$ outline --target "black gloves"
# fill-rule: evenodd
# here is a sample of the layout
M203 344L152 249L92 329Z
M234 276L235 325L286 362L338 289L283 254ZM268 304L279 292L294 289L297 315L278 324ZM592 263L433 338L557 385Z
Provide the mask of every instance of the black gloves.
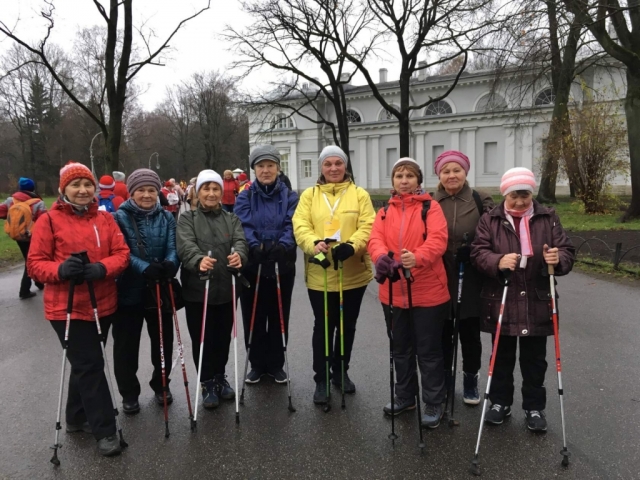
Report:
M84 269L83 261L77 257L71 256L61 263L58 269L58 274L60 278L64 280L68 280L75 277L77 279L81 281Z
M105 278L106 274L106 269L103 264L99 263L93 263L85 264L83 272L84 274L84 279L89 281L98 280Z
M471 250L469 246L467 245L463 245L457 249L455 255L456 263L468 263L470 260L470 254Z
M146 279L159 281L165 278L165 269L163 265L157 262L153 262L143 271L143 275Z
M173 262L168 260L164 260L161 264L164 270L164 276L166 279L170 279L174 278L177 273L178 269L178 268Z
M354 250L353 246L347 243L341 243L332 249L332 253L334 261L344 261L346 260L355 254L355 250Z
M264 263L268 258L268 254L264 249L259 246L255 247L252 247L250 251L250 258L253 264L254 263Z
M286 249L283 245L278 243L273 246L269 251L268 260L274 262L284 262L286 259Z

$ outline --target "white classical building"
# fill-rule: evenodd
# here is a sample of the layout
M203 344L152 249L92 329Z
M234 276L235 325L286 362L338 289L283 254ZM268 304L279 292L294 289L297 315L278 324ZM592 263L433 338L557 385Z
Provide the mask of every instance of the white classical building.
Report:
M411 120L411 156L424 168L426 189L434 188L438 182L433 170L434 159L443 151L453 149L461 150L470 158L471 164L468 180L471 186L492 189L499 186L502 174L509 168L523 166L538 171L542 140L547 135L554 99L548 80L519 75L506 78L497 83L495 74L489 71L465 72L453 92L444 100L431 104L421 111L414 111ZM357 184L374 193L387 193L391 187L390 171L399 156L399 129L396 119L388 114L373 96L370 87L349 85L345 87L350 123L350 156ZM294 189L300 190L314 185L318 176L318 156L323 147L334 143L330 130L286 109L275 110L271 107L252 113L250 124L250 147L267 142L276 146L282 155L282 169L290 178ZM597 94L597 98L614 100L624 97L624 71L614 68L591 67L581 74L572 88L572 101L582 101L586 91ZM451 84L452 75L426 77L421 75L412 79L411 100L416 106L444 93ZM389 104L399 103L398 81L387 81L387 69L381 69L378 88ZM330 104L320 97L315 107L335 123L335 115ZM307 117L318 118L318 114L308 105L302 111ZM302 101L291 97L291 105L302 105ZM624 185L629 180L621 177L615 183Z

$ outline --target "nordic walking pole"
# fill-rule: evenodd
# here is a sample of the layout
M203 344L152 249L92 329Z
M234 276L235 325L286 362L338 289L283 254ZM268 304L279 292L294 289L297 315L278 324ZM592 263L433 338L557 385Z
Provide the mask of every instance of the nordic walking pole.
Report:
M262 263L259 263L258 268L256 280L256 284L253 301L251 318L250 321L249 337L245 362L244 372L243 379L246 379L247 375L249 361L252 342L253 333L258 297L259 287L262 267ZM244 397L246 381L243 381L242 391L240 397L239 403L244 406ZM260 246L261 251L263 248L263 243Z
M387 279L389 286L389 341L390 363L390 386L391 408L391 432L387 437L392 440L392 447L395 447L395 441L398 437L395 432L395 392L394 369L394 357L393 353L394 351L393 328L393 295L392 278L393 274L390 274ZM394 252L390 251L387 255L393 260Z
M65 333L63 347L63 352L61 368L61 376L59 392L57 415L55 427L55 434L54 445L51 447L54 451L53 455L50 462L56 466L61 465L57 455L57 450L63 446L59 442L59 433L61 429L61 411L62 399L66 365L67 352L71 317L72 313L75 284L75 278L71 278L70 281L69 292L66 316Z
M563 448L560 453L563 457L562 461L562 465L566 467L569 465L570 452L568 451L566 437L565 419L563 399L562 372L561 357L559 334L558 316L556 303L555 280L555 273L553 265L548 265L548 271L550 279L550 287L552 310L554 333L558 386L558 390L560 405L562 425L563 441Z
M168 438L170 434L169 429L169 423L167 403L167 387L166 376L165 361L164 348L163 335L162 314L160 296L160 282L156 280L156 300L158 317L159 331L160 354L161 366L161 372L163 395L163 404L165 423L165 438Z
M191 400L188 387L188 381L184 357L184 351L181 339L177 314L175 305L173 289L171 280L168 281L169 295L171 300L173 317L176 332L176 336L178 347L179 356L181 364L186 395L187 403L188 403L189 417L191 422L193 419L193 414Z
M237 317L236 284L236 276L233 271L231 276L232 284L232 291L233 313L233 331L234 353L235 386L235 391L238 392L238 371L237 348ZM235 419L238 426L240 422L239 411L239 398L236 392L235 398L236 410ZM234 247L231 247L231 252L232 256L235 251ZM233 270L237 271L237 269L233 269Z
M203 358L204 343L206 319L208 298L210 279L210 272L207 272L205 287L204 300L201 331L199 361L198 363L196 388L200 388L201 370ZM191 432L197 432L197 419L199 394L196 390L195 401L195 406L191 423ZM208 250L207 256L211 258L212 252Z
M327 271L325 267L324 272L324 302L325 324L325 360L326 378L327 402L324 408L324 412L327 413L331 410L330 395L330 380L329 365L330 361L329 356L329 347L328 304L328 298L327 287L328 289Z
M343 262L341 261L334 260L334 270L339 270L339 304L340 322L339 326L340 330L341 366L341 408L346 409L344 385L345 376L344 363L344 315L343 292Z
M419 446L422 455L424 452L425 445L424 441L421 421L420 386L418 378L419 367L417 353L417 345L415 341L415 332L413 314L412 292L411 285L413 281L410 269L406 268L403 268L403 272L407 283L407 293L409 308L408 314L411 333L414 339L414 353L416 365L416 381L418 384L418 391L416 395L417 413L419 432Z
M288 409L292 413L296 411L292 404L291 387L291 373L289 369L287 347L287 342L285 330L284 313L282 303L282 298L280 281L279 266L277 260L275 263L275 269L277 284L277 295L279 310L280 323L285 361L288 379L288 398L289 402ZM255 305L254 310L255 312Z
M470 470L472 474L477 476L481 475L478 458L479 456L479 449L486 411L487 399L488 401L495 361L497 353L505 305L507 296L509 281L511 274L511 270L507 269L502 270L504 288L503 292L493 348L490 362L486 389L485 391L479 429L474 456Z

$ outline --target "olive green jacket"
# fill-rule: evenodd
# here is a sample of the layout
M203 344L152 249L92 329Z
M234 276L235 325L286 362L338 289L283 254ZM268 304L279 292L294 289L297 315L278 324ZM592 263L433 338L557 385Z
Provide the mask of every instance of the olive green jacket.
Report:
M183 297L185 301L204 303L205 280L201 280L199 268L201 260L211 251L212 255L217 261L211 275L208 298L208 305L218 305L230 302L232 298L231 273L226 270L228 263L227 257L231 254L232 246L240 256L243 266L248 262L248 246L241 223L236 215L224 211L220 208L214 211L205 211L199 204L197 209L185 212L180 215L176 232L176 239L178 255L182 263L181 278ZM239 281L236 285L239 292Z

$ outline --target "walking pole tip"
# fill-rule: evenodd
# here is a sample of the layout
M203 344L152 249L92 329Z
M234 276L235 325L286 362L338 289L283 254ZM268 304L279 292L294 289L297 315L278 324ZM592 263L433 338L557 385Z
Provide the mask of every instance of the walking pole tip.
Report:
M235 421L236 425L239 425L240 423L240 419L239 412L236 412Z
M168 438L170 435L169 429L168 422L165 422L165 438Z
M567 467L569 466L569 458L571 454L570 453L566 447L562 449L560 453L563 457L562 462L562 466Z
M289 412L294 413L296 412L296 409L293 407L292 402L290 397L289 399L289 403L288 408Z
M197 420L191 419L191 431L195 433L196 431L197 433Z
M51 447L54 451L52 458L51 457L50 461L53 465L58 466L60 465L60 462L57 455L57 451L60 446L61 448L61 445L56 444Z
M460 422L452 418L450 418L448 422L449 427L460 426Z
M475 476L480 476L481 472L479 466L479 462L478 457L479 456L475 455L471 463L470 472L472 474Z

